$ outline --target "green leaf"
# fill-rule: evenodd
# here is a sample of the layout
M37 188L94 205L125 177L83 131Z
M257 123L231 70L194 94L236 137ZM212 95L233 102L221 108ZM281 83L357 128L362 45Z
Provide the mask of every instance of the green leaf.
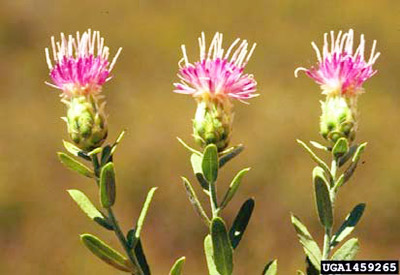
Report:
M208 269L210 275L221 275L217 270L214 259L214 255L213 248L212 239L210 235L207 235L204 240L204 249L206 257Z
M202 156L202 153L194 149L185 143L181 138L177 137L177 140L187 149L191 152L200 156Z
M339 178L336 182L335 185L335 191L346 183L351 177L355 171L355 169L356 169L362 153L364 151L367 144L368 143L364 143L359 146L358 147L352 158L352 162L342 175Z
M345 155L349 150L349 146L348 142L346 138L342 137L343 138L338 139L333 147L332 152L333 156L337 159Z
M224 221L221 218L217 217L212 220L211 225L211 229L210 227L212 241L214 260L216 268L221 275L231 275L233 270L233 251L229 240Z
M244 146L242 145L238 145L233 147L232 147L227 150L226 149L223 153L222 151L222 155L219 160L219 166L220 168L224 166L227 162L231 160L238 155L244 150Z
M108 208L114 205L116 193L115 178L114 164L111 162L107 164L101 169L100 178L100 199L101 203L104 208Z
M297 233L297 235L305 253L314 267L318 270L320 270L321 252L317 244L305 226L295 215L291 214L291 221L294 226Z
M297 275L305 275L303 271L299 270L297 270Z
M208 184L208 183L205 179L202 170L202 156L194 153L191 156L191 163L193 171L198 181L203 189L207 190L209 189Z
M182 177L183 183L188 197L190 202L194 208L196 212L208 227L210 226L210 221L201 204L193 188L190 183L186 178Z
M111 153L111 147L110 145L106 145L103 149L101 157L101 162L100 160L101 166L107 165L106 164L110 161L111 161L112 156Z
M148 265L141 242L140 238L136 241L135 235L135 231L136 230L132 229L128 231L127 238L127 242L128 246L130 249L134 249L134 252L138 260L138 262L141 268L144 273L144 275L149 275L151 274L149 265ZM133 247L133 246L135 242L135 247Z
M123 130L118 137L114 143L111 148L111 152L110 155L113 155L114 154L116 149L117 149L117 147L122 140L125 134L126 134L126 130Z
M331 242L331 246L333 247L335 246L348 236L354 229L357 224L361 218L365 209L366 204L362 203L354 207L338 230L334 235Z
M229 232L229 236L231 244L234 250L237 247L244 233L252 214L254 208L255 202L253 199L249 199L244 202L239 211L237 215Z
M273 261L268 262L263 271L263 275L276 275L277 273L277 260L273 260Z
M116 268L116 269L128 272L133 272L137 269L128 265L129 261L118 252L113 249L96 237L90 234L81 234L80 237L83 243L92 253L105 262L110 265Z
M315 268L311 262L309 258L310 257L306 257L306 274L309 275L320 275L320 271Z
M341 167L350 159L354 156L354 154L356 151L358 147L358 145L352 145L349 149L347 154L346 154L340 158L338 162L338 166Z
M330 173L330 169L327 164L318 157L303 141L299 140L296 141L306 150L306 151L317 164L324 170L327 175L329 175L329 181L333 181L332 180Z
M357 148L357 149L352 159L352 162L358 162L367 145L367 142L366 142L362 144Z
M83 164L64 153L63 152L59 152L57 153L60 160L65 166L71 170L78 172L80 174L90 178L94 178L95 176L93 171L89 168Z
M82 192L78 190L74 189L69 189L71 190L67 190L68 193L81 209L88 217L107 229L112 230L113 230L113 226L108 222L100 211L94 206L86 195Z
M324 171L319 167L315 167L313 171L313 179L315 191L315 198L318 211L319 218L322 225L326 228L331 228L333 223L333 217L332 208L329 190L328 185L324 176Z
M351 239L350 239L346 242L336 251L332 257L332 260L353 260L358 252L360 248L359 243L357 238L353 238Z
M91 158L83 151L78 147L71 143L63 140L63 144L66 150L70 153L75 156L80 157L86 160L91 161Z
M246 168L238 172L234 179L232 181L227 192L226 193L220 207L221 210L225 208L233 197L238 189L241 183L241 181L243 177L250 169L251 168Z
M319 143L314 141L310 141L310 144L316 148L321 150L328 151L331 149Z
M98 147L87 153L88 157L89 156L97 155L98 153L102 152L103 148L102 147Z
M137 222L136 230L135 234L135 238L138 239L140 238L140 234L143 227L144 221L146 217L149 207L155 192L157 189L157 187L152 187L154 188L151 188L147 195L146 199L143 206Z
M203 174L208 183L214 183L216 180L218 176L218 151L216 145L212 144L210 144L205 148L202 163L202 168Z
M183 266L185 262L186 258L185 257L181 257L175 262L169 273L169 275L180 275L182 274Z

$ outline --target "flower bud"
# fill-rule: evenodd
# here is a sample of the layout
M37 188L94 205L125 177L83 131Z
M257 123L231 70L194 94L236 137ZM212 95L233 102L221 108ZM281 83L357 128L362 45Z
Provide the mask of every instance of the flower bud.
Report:
M335 143L339 138L344 137L351 143L354 140L357 126L355 118L356 113L355 108L355 104L349 101L356 100L338 96L330 97L329 95L324 102L321 102L322 114L320 120L320 132L323 137L329 141Z
M232 128L233 117L232 110L232 104L229 99L221 100L214 99L210 100L198 100L198 104L195 116L193 120L193 135L195 140L202 148L210 144L215 144L217 147L219 152L224 150L228 146L230 139Z
M89 151L102 145L107 136L107 127L106 118L103 110L104 108L104 102L100 107L96 98L92 96L81 95L81 96L72 97L69 102L66 102L68 107L67 116L65 119L67 123L69 135L75 144L81 149L85 151Z

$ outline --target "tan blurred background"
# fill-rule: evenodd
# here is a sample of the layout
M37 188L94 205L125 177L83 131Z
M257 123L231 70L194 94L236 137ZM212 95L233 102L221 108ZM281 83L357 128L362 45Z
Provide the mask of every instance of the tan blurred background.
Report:
M202 245L206 229L189 204L180 181L180 175L191 176L189 155L175 139L178 135L191 143L191 120L196 106L190 97L172 93L172 83L177 80L177 62L181 58L180 43L186 43L190 60L198 57L197 37L203 29L210 40L215 31L223 31L226 46L238 37L257 42L258 46L246 70L254 74L259 84L260 97L252 100L249 106L237 102L233 143L245 143L247 150L223 170L219 188L224 190L236 171L249 165L253 168L246 178L239 193L224 214L227 221L231 222L242 202L250 196L256 197L256 208L248 229L235 254L235 274L260 274L267 260L278 257L280 274L294 274L295 270L303 267L304 256L289 220L290 210L300 216L318 241L322 241L322 233L315 214L310 177L313 163L295 142L295 138L319 140L318 125L320 92L318 86L302 75L298 80L293 77L295 67L312 65L316 59L310 43L313 39L320 45L325 31L354 28L357 36L364 32L369 46L376 38L381 56L375 66L380 72L365 84L367 92L360 100L361 119L358 140L370 142L364 158L353 180L342 191L337 202L336 226L357 202L367 202L366 212L355 234L361 241L360 259L398 259L400 252L399 217L400 167L400 81L399 76L400 54L400 1L288 1L156 1L152 0L110 1L88 1L2 0L0 13L1 106L0 163L0 274L119 274L92 256L80 243L78 233L90 232L119 248L114 236L88 220L67 195L65 189L80 188L96 200L97 194L94 184L67 170L58 162L55 152L63 149L61 140L67 138L64 122L59 118L65 114L65 107L59 101L58 92L44 85L49 73L44 58L44 47L49 46L51 34L83 32L89 27L101 31L113 53L121 45L124 49L114 71L114 79L105 85L104 91L108 99L110 138L116 137L121 129L126 127L129 131L115 158L118 180L118 196L116 212L125 231L136 219L147 191L151 186L159 186L143 231L143 242L153 274L166 274L176 258L186 255L185 275L207 274Z

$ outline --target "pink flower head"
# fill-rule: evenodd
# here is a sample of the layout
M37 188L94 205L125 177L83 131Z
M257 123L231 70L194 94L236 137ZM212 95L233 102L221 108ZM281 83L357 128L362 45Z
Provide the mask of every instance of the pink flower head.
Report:
M377 71L371 68L381 53L375 53L376 41L373 42L371 53L368 61L364 58L365 42L364 35L361 35L359 46L353 54L353 30L351 29L342 35L342 31L339 32L335 39L334 31L330 32L331 37L330 46L328 40L328 33L324 34L324 43L322 55L315 43L311 43L316 52L318 60L316 67L313 66L309 69L300 67L295 70L295 77L299 71L305 71L306 75L313 79L316 83L320 84L323 94L330 95L337 95L352 96L357 95L363 92L362 86L365 81L374 75Z
M193 64L189 63L186 51L185 45L182 46L183 57L179 63L180 70L177 76L181 79L181 83L174 83L176 93L189 94L196 98L224 98L228 97L235 98L242 101L243 100L258 96L256 93L256 82L251 74L243 74L244 68L251 56L257 44L253 44L252 48L248 52L248 42L244 39L239 45L240 39L235 40L225 53L222 47L223 34L217 32L214 37L207 52L206 47L205 36L203 32L199 38L200 60ZM230 55L235 47L237 49Z
M53 84L45 82L47 84L63 91L63 97L69 97L75 95L96 94L100 92L103 84L107 81L111 79L110 73L122 49L120 48L111 63L108 61L109 53L109 48L104 45L104 38L100 37L100 33L94 30L93 34L90 29L81 35L77 31L76 38L69 34L68 38L61 32L61 41L55 42L54 35L51 39L52 43L53 57L55 64L53 65L50 57L49 48L45 49L47 63L50 70L50 74Z

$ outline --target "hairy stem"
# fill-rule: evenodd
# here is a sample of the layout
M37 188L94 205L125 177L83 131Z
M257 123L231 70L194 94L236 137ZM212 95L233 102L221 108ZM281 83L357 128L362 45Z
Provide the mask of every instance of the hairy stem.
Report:
M216 189L215 182L213 182L209 183L209 185L210 201L212 213L213 218L217 217L218 215L218 205L217 200Z

